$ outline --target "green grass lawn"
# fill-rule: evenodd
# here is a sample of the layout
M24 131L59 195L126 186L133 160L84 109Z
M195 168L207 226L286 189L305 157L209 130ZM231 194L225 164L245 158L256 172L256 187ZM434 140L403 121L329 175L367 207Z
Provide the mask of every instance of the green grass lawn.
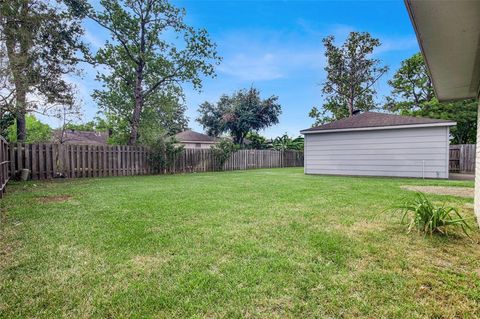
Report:
M154 317L159 318L276 318L294 317L339 318L428 318L479 317L480 310L480 233L474 229L470 236L428 237L415 233L406 233L397 216L382 211L415 193L400 189L401 185L474 186L472 181L451 181L323 176L305 176L301 168L165 176L125 177L94 179L62 180L51 182L11 183L2 205L0 228L0 318L50 318L55 317L88 318ZM460 208L464 216L473 217L472 199L429 194L437 202L445 201Z

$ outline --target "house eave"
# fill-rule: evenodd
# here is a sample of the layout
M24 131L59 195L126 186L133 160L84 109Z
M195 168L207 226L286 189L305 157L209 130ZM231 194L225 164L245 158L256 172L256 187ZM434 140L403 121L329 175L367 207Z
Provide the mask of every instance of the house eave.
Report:
M435 94L439 101L445 102L475 98L479 97L480 79L480 1L438 1L404 0L410 19L417 37L418 43L426 64L432 83Z

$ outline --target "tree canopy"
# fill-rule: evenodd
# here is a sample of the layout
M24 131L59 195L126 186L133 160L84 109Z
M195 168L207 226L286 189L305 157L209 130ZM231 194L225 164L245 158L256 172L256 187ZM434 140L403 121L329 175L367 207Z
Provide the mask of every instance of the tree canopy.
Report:
M416 53L411 57L401 62L400 68L395 73L392 79L387 82L392 87L391 96L387 97L386 109L393 112L402 111L415 111L421 109L424 103L431 101L434 97L433 87L425 64L422 56L420 53Z
M387 101L383 109L388 111L408 115L434 118L451 120L457 122L456 126L450 129L453 144L461 144L476 143L477 113L477 103L473 99L455 102L441 103L435 98L432 83L428 74L427 69L421 54L417 53L402 62L400 67L395 73L392 79L387 82L392 88L391 96L387 97Z
M249 132L255 132L266 128L279 122L279 117L281 113L281 106L278 102L278 96L272 96L266 99L261 99L259 90L253 87L247 90L241 90L236 92L230 96L226 95L221 96L220 100L216 103L205 102L199 106L199 111L200 115L197 120L207 131L208 135L217 136L223 133L228 133L233 137L234 143L243 144L245 138Z
M181 83L190 82L196 90L201 88L203 76L215 76L214 67L220 60L216 51L216 46L210 39L205 29L195 29L184 22L185 11L175 7L165 0L101 0L101 10L96 10L84 0L68 0L75 11L88 17L110 32L112 40L107 42L95 55L95 62L107 66L108 72L98 74L98 79L103 83L105 90L95 90L93 95L100 107L109 118L116 117L129 131L129 144L136 144L142 120L142 115L151 114L151 110L158 107L158 101L164 100L166 96L181 95Z
M323 39L327 61L325 69L327 76L325 81L322 86L322 92L325 97L325 103L320 110L315 107L311 110L309 116L315 119L315 125L322 123L347 117L352 115L354 110L358 110L367 111L375 108L375 99L376 91L374 85L380 78L388 70L388 66L382 66L380 60L376 59L371 56L375 49L381 45L379 39L374 38L367 32L350 32L349 36L341 46L335 46L335 36L329 36Z
M17 134L16 140L23 141L27 138L25 117L28 112L41 110L44 114L51 107L58 105L74 105L74 87L66 80L65 75L77 72L76 65L79 61L79 52L87 52L81 40L83 32L80 20L59 1L29 0L0 1L0 57L2 70L0 74L0 107L3 114L9 113L15 115Z

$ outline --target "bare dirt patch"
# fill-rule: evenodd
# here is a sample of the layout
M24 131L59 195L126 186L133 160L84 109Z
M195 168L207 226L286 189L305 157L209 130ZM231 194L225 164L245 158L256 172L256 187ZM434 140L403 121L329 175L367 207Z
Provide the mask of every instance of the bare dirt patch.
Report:
M60 203L68 201L72 199L72 196L66 195L53 195L49 196L43 196L38 198L37 200L42 203Z
M474 189L465 187L457 187L435 186L420 186L404 185L400 188L407 190L426 193L430 193L440 195L446 195L462 197L467 197L474 198Z

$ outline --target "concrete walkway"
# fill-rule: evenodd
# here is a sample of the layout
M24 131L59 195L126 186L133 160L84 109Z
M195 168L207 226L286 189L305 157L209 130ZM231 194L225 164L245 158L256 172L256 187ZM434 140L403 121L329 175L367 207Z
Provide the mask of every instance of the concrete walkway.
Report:
M475 175L473 174L468 174L454 173L450 173L449 175L449 179L452 180L473 180L475 179Z

